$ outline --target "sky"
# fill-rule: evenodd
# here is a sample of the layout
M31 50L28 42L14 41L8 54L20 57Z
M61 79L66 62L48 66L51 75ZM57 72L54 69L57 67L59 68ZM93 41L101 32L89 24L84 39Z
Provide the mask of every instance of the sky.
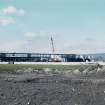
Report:
M51 40L50 42L51 35L54 39L55 51L57 53L103 53L105 52L105 0L0 0L0 52L33 52L38 53L36 52L50 53L52 52L51 45Z

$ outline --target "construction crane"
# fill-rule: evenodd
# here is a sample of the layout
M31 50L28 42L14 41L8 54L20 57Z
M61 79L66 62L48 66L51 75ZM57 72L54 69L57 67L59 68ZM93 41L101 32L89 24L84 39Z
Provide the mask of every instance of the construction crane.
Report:
M53 37L51 35L51 43L53 55L55 52L54 41Z
M51 41L52 53L51 57L49 61L52 62L61 62L61 58L59 56L55 55L55 52L54 41L53 37L51 35Z

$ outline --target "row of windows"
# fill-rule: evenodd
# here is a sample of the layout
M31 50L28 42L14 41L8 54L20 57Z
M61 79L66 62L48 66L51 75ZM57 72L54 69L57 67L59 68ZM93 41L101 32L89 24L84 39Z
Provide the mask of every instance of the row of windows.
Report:
M27 53L0 53L0 57L36 57L47 58L51 57L51 54L41 54ZM71 55L66 54L68 55L64 54L56 54L54 55L58 56L62 58L66 58L64 57L69 58L78 58L79 56L78 55L74 55L70 54Z
M4 56L9 57L28 57L28 54L7 54Z

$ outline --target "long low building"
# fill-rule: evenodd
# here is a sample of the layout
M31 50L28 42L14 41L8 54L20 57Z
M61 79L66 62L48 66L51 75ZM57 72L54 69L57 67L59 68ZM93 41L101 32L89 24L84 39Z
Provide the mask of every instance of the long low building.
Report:
M3 62L54 62L52 61L57 62L80 62L91 61L90 57L76 54L52 54L48 53L50 54L44 53L0 53L0 61Z

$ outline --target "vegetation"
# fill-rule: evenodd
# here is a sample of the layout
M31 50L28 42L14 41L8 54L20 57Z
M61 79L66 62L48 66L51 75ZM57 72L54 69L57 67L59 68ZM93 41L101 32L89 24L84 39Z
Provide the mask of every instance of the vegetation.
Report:
M0 64L0 72L8 72L6 71L11 72L13 72L17 70L24 70L28 69L37 70L43 70L47 68L51 69L52 70L62 70L60 71L65 70L69 70L82 69L87 68L90 66L88 65L40 65L30 64L32 65L28 64L27 65L25 64L9 64L3 65L5 64Z

